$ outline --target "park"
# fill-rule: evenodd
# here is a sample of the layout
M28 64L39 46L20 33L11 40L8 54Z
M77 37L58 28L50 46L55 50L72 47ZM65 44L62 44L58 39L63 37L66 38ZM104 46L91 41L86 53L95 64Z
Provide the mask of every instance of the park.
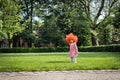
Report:
M31 80L40 80L40 76L42 80L120 80L120 40L120 0L0 0L0 80L29 80L29 77L31 77ZM71 51L71 43L73 43L73 48L75 44L76 52L74 57L70 57ZM74 35L68 39L67 38L69 34ZM53 73L58 79L52 76ZM26 75L26 79L22 78ZM88 78L84 77L88 74ZM73 62L70 61L73 59ZM76 60L74 63L74 59ZM68 77L72 75L72 77Z

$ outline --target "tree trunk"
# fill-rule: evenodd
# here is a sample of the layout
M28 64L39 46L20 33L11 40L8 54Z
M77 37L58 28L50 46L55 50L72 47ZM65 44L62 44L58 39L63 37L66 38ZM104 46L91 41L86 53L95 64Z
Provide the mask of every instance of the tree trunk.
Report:
M8 39L9 43L9 48L12 48L13 46L13 44L12 39Z
M92 28L93 31L96 31L92 33L92 45L95 46L99 46L98 38L98 34L96 30L99 26L100 24L101 23L95 24L95 22Z
M99 46L98 37L94 35L92 35L92 45L95 46Z
M32 18L33 12L33 0L30 0L31 5L30 16L30 20L31 18L30 22L30 26L29 31L30 29L30 34L32 34L32 24L33 16ZM32 47L32 41L30 39L29 47Z
M11 40L9 44L11 49L13 46L12 41Z
M12 39L10 37L10 33L7 33L8 37L9 44L9 48L12 48Z

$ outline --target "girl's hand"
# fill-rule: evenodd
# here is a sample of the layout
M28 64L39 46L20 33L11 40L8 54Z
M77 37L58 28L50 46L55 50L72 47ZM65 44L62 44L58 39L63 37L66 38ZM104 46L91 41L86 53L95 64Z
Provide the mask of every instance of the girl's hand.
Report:
M76 55L77 58L78 54L78 52Z

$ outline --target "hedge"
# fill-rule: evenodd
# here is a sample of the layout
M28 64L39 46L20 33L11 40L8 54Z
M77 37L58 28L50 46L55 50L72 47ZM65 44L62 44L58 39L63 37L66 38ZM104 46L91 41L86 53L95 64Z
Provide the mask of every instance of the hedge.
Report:
M69 51L69 47L41 47L37 48L0 48L0 53L26 53L37 52L35 53L44 52L68 52ZM79 52L120 52L120 45L104 45L100 46L88 46L78 47Z
M102 45L100 46L91 46L79 47L79 51L84 52L120 52L120 45Z
M42 47L38 48L0 48L0 53L28 53L37 52L35 53L44 52L65 52L69 51L69 48L67 47L56 47L58 48L52 47Z

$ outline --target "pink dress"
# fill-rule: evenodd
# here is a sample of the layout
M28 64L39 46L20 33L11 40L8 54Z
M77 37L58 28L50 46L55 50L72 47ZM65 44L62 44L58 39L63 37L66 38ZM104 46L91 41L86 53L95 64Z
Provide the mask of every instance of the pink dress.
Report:
M68 44L70 45L70 57L76 57L77 53L77 50L76 45L77 44L73 43Z

